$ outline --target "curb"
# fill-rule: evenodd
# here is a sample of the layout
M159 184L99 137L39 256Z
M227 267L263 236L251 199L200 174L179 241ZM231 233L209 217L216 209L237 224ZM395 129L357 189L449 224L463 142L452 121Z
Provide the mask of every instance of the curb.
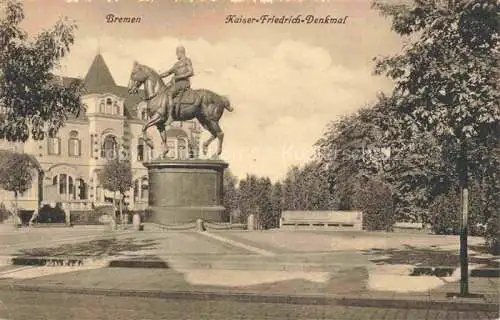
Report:
M82 288L58 286L39 286L20 284L0 284L0 290L12 290L43 293L59 293L92 295L111 296L121 296L151 298L166 299L199 300L217 300L238 302L255 303L291 304L302 305L333 305L359 307L368 307L404 309L430 309L464 311L473 311L498 312L500 304L480 302L464 301L456 301L444 300L440 301L416 300L409 297L408 300L400 299L377 298L375 293L373 297L365 298L361 298L353 296L329 295L289 295L246 293L187 291L138 290L131 290L96 288Z

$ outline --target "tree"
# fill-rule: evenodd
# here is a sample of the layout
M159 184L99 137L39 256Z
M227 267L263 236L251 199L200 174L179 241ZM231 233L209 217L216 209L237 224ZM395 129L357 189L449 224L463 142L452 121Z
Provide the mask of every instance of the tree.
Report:
M103 188L113 192L119 192L121 197L119 202L120 218L123 225L123 202L125 198L125 193L129 191L133 186L133 175L130 160L123 160L115 159L107 162L103 168L99 173L98 179L101 183Z
M381 230L390 231L394 223L393 199L390 186L384 182L368 177L364 177L358 186L355 198L356 207L360 209L363 213L363 228L369 230Z
M28 155L17 153L4 151L2 154L2 158L0 170L0 187L3 189L14 193L15 203L15 208L14 213L16 220L19 215L18 196L31 188L33 177L33 172L34 166Z
M353 114L330 123L324 136L316 142L317 151L316 158L319 166L327 180L337 208L343 210L350 210L354 208L354 198L360 177L365 176L376 176L380 179L383 173L386 157L385 148L389 146L385 135L388 124L386 119L390 119L380 104L372 107L364 107Z
M260 177L257 182L258 188L258 192L256 196L259 200L258 207L259 216L257 218L260 227L264 229L268 229L272 227L273 223L272 200L272 183L269 177Z
M392 18L392 29L401 36L408 37L409 42L403 52L392 57L384 57L377 59L375 73L384 74L395 80L395 89L392 95L397 110L408 123L407 129L430 132L436 139L441 147L451 143L457 152L448 156L456 169L458 185L461 192L463 221L461 229L460 251L461 255L461 295L468 295L467 229L469 172L477 168L471 168L470 146L478 147L494 137L500 137L500 117L498 81L498 28L497 15L500 4L494 0L450 0L446 1L416 0L409 4L388 4L377 1L372 5L384 15Z
M283 191L283 187L282 183L278 181L272 186L271 202L272 204L272 227L276 228L280 226L280 224L279 220L281 216L284 206Z
M234 176L229 169L226 169L224 173L223 190L223 204L225 208L225 216L224 220L230 220L231 215L234 211L238 209L238 191L237 187L238 181L237 177Z
M273 218L273 207L272 198L273 186L270 179L267 177L259 177L255 175L247 175L245 179L241 180L239 184L238 197L238 203L243 219L247 220L249 215L253 214L256 222L257 228L270 228L273 224L272 220Z
M69 115L77 115L82 109L80 98L82 87L82 82L74 82L65 86L53 73L59 62L68 52L74 41L74 33L76 26L65 20L60 20L51 28L35 36L33 40L29 39L27 33L19 27L24 18L24 10L21 2L12 0L0 0L0 10L5 7L5 14L1 13L0 24L0 138L12 141L20 141L25 142L30 136L35 140L42 140L46 135L53 136L64 123Z
M241 211L241 215L243 220L245 222L250 214L256 214L258 209L258 200L256 196L258 187L257 188L257 184L258 176L246 174L248 175L240 181L239 186L239 207Z
M331 208L333 203L332 196L327 178L323 169L317 162L310 162L300 167L294 166L288 171L283 182L283 193L285 208L288 210L327 210Z

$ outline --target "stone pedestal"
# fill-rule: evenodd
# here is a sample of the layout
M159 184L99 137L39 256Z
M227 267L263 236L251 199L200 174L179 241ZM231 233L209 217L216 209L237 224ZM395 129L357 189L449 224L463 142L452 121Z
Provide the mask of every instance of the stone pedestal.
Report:
M168 225L176 225L195 222L199 219L209 222L223 222L223 213L225 209L222 205L223 187L223 174L228 165L225 161L203 160L158 160L143 164L148 168L149 184L149 208L152 213L152 222Z

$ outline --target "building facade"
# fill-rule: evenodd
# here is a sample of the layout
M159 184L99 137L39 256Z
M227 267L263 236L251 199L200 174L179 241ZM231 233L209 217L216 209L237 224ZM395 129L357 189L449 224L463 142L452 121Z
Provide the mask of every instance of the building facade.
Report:
M67 86L73 81L84 81L85 93L81 100L86 110L77 117L70 117L55 137L39 141L29 140L24 143L12 143L0 140L0 149L21 152L31 155L38 168L35 172L32 187L19 197L19 208L25 210L36 210L45 204L54 204L58 202L68 202L73 209L84 209L112 202L114 194L102 188L98 176L106 162L117 157L125 157L131 160L134 179L134 186L126 196L125 202L130 209L139 210L146 208L148 200L148 182L147 171L143 164L158 155L161 149L161 139L155 128L150 128L148 132L153 148L144 143L142 136L142 128L149 117L142 94L130 95L127 88L116 84L102 56L98 54L94 59L84 79L70 78L60 78ZM201 128L197 120L173 123L167 132L167 139L169 147L169 158L185 159L197 156L199 151L199 140ZM0 189L0 202L9 207L13 205L14 198L13 193Z

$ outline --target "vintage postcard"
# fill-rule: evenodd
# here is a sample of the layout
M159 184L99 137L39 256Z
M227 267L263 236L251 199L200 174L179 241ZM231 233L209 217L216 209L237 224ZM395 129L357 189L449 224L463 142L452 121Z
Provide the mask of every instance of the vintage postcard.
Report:
M498 0L0 0L0 319L96 320L100 319L499 319L500 117L498 81Z

